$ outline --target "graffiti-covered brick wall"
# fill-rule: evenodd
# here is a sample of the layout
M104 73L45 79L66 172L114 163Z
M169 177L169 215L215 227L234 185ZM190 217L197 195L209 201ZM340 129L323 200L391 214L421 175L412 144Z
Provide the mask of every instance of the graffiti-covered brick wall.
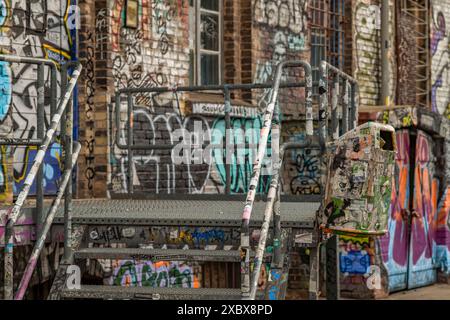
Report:
M76 57L76 40L74 36L75 14L75 1L37 1L4 0L0 2L0 53L16 55L24 57L47 58L53 60L59 67ZM37 67L29 64L16 64L0 63L0 70L2 91L1 95L0 122L0 134L7 134L11 137L23 139L37 139ZM2 148L2 153L0 169L0 191L3 197L5 192L16 192L20 191L32 161L36 153L36 147L17 147L7 150ZM46 164L44 170L44 186L47 193L55 193L57 189L56 181L60 175L61 155L59 138L57 138L46 155ZM50 69L46 68L44 77L45 83L45 129L50 123ZM10 157L13 167L7 170L6 160ZM58 71L57 84L59 95L61 77ZM6 185L6 181L11 181L10 186ZM31 193L35 190L33 186Z
M100 45L106 47L104 55L112 62L106 71L107 94L110 111L115 112L113 92L117 89L129 87L155 87L188 84L191 64L188 47L194 36L189 30L189 1L152 0L139 2L138 19L139 29L134 29L126 25L124 2L110 0L108 4L106 22L112 34L109 42ZM268 1L223 1L224 29L223 82L252 82L261 83L270 81L274 66L283 59L309 59L308 46L306 1ZM225 123L220 105L224 103L223 94L194 94L182 93L174 94L169 92L161 94L135 94L133 102L135 106L133 116L134 144L175 145L177 129L190 133L192 146L198 142L193 134L200 128L204 145L220 141L225 135ZM196 156L200 162L178 163L170 150L135 151L132 163L134 192L167 193L224 193L226 177L224 148L202 148ZM247 143L246 149L236 152L233 156L231 171L231 192L244 194L248 189L254 156L248 149L250 144L259 143L259 131L262 126L262 115L268 90L256 90L251 94L247 92L237 92L233 94L232 128L236 130L232 138L233 143ZM114 113L109 113L112 128L109 132L110 149L109 156L108 190L113 193L124 193L129 189L128 172L128 150L118 147L116 142L127 145L126 96L121 99L121 125L116 136L115 132ZM297 156L298 151L292 154L290 162L286 167L283 183L285 193L319 193L317 151ZM304 139L304 123L298 120L304 112L304 89L283 90L282 117L291 121L284 126L283 139L298 141ZM268 189L269 176L264 175L257 191L264 192ZM99 51L99 35L97 34L97 56L102 55ZM298 69L289 75L301 75ZM273 9L278 18L274 21ZM97 28L103 24L97 21Z
M308 4L306 0L295 1L293 0L286 1L276 0L264 1L266 0L252 0L252 17L253 25L252 32L253 44L252 59L253 81L257 83L264 83L270 80L276 66L280 61L287 60L295 60L304 59L309 61L308 8ZM304 96L303 90L297 89L290 89L288 90L283 90L282 107L282 112L285 116L299 113L300 112L304 113L304 105L298 101L302 101L299 97ZM284 75L282 80L293 80L295 76L301 76L300 69L290 69ZM267 91L257 97L259 106L267 97Z
M353 0L353 9L352 13L353 29L353 69L355 78L358 80L360 88L360 104L364 106L379 105L380 94L381 90L381 31L380 0ZM390 52L390 68L392 72L390 87L391 99L395 98L396 61L395 46L392 46ZM391 1L390 18L390 40L393 45L395 42L395 14L394 1Z
M110 26L108 22L107 1L79 0L80 13L79 48L79 60L84 67L78 83L79 103L79 140L82 146L78 162L77 181L77 196L81 198L106 197L107 172L108 162L107 106L109 85L112 81L111 76L111 62L107 62L111 56L108 50L110 39Z
M432 15L430 30L431 31L430 40L431 70L432 100L432 109L433 111L450 118L450 93L449 89L450 81L450 47L449 36L450 14L450 1L446 0L431 0L431 17Z

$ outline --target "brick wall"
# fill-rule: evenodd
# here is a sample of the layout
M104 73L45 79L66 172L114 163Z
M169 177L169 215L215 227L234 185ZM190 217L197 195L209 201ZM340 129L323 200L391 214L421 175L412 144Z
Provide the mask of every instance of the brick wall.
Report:
M450 1L446 0L441 1L431 0L431 24L430 28L431 32L430 42L431 68L432 100L432 109L433 111L443 115L450 119L450 94L448 88L450 84L450 72L448 66L450 58L448 27L450 20Z
M0 1L0 9L2 13L0 20L0 53L16 55L23 57L48 58L54 61L59 68L76 55L76 40L74 36L74 9L71 5L73 1L49 1L47 6L39 2L13 0L9 1ZM37 139L37 99L38 95L37 66L28 64L9 64L3 61L0 65L0 73L2 90L0 96L1 101L0 114L0 134L15 138L26 139ZM26 176L36 153L36 147L19 147L12 149L1 148L0 179L0 198L11 199L12 191L16 194L21 190ZM61 156L59 137L51 146L46 158L45 177L44 185L46 193L55 193L58 187L55 183L60 176ZM45 87L44 91L45 97L45 129L50 124L50 69L46 68L44 74ZM60 93L61 75L58 71L57 82L58 95ZM36 192L33 186L31 194ZM8 166L8 157L11 161Z
M352 19L353 25L353 64L354 76L358 80L360 88L360 104L364 106L379 105L381 85L381 48L380 46L381 38L380 0L354 0L353 3ZM394 2L391 0L390 19L390 40L392 45L390 52L390 68L392 73L390 85L391 98L393 102L395 98L396 61L395 48L395 9L393 6Z

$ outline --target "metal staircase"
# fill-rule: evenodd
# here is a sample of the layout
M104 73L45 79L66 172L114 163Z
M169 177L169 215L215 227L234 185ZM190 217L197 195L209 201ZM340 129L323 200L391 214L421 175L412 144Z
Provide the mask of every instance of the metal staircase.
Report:
M273 83L186 87L122 89L116 93L115 123L120 128L122 95L126 95L128 144L121 144L121 139L116 139L116 146L128 151L128 164L132 163L134 150L172 149L175 145L133 145L133 95L140 93L195 91L223 91L225 99L225 120L227 129L231 129L231 107L230 90L270 89L270 101L264 115L264 122L248 195L230 194L230 165L226 166L226 194L210 195L150 195L138 194L133 191L133 167L128 165L128 194L111 199L73 200L67 192L64 208L58 208L67 184L65 175L58 196L46 217L45 229L39 238L24 281L20 286L15 298L22 299L50 226L64 228L65 254L59 265L48 299L252 299L285 299L288 274L290 266L289 254L297 247L307 247L312 249L310 264L310 297L315 300L319 297L318 280L318 244L321 240L317 220L317 213L321 204L322 196L282 196L280 188L280 176L284 155L287 150L311 147L316 143L313 137L312 75L310 65L303 61L281 62L277 68ZM177 285L167 287L141 286L94 285L83 282L82 275L90 263L101 260L160 261L180 261L198 263L219 263L240 264L240 270L236 278L228 281L228 287L185 287ZM280 88L304 87L306 99L306 141L301 143L290 142L281 144L279 137L272 137L272 150L276 158L268 195L257 195L255 190L260 178L261 165L267 146L269 132L279 130L281 125L278 101ZM318 108L319 134L317 147L324 153L330 134L338 136L340 128L353 128L356 121L358 103L356 98L357 84L345 91L346 102L338 117L337 104L338 90L333 91L332 133L328 129L328 72L336 73L335 84L339 81L339 74L345 81L345 87L350 86L344 74L324 64L319 91L322 99ZM281 84L281 74L287 68L303 68L305 81ZM193 228L199 240L194 242L170 241L172 232L182 233L185 228ZM258 281L261 276L263 263L270 263L270 272L265 277L267 284L264 290L258 290ZM7 228L12 229L19 214L24 196L19 197ZM11 299L13 286L10 272L5 272L5 297ZM216 227L226 231L219 242L200 235L213 233ZM162 239L147 237L153 229L165 230L166 237ZM75 155L68 164L65 174L69 174L79 150L76 145ZM12 257L10 240L4 256ZM71 84L75 85L78 74L72 74ZM69 86L65 98L69 98L73 88ZM5 265L7 271L11 269L9 257ZM65 110L65 101L57 111Z
M206 247L195 249L177 246L173 248L126 248L86 248L86 239L80 239L81 246L74 249L72 259L79 265L84 265L87 259L123 259L161 261L228 262L241 263L241 279L240 288L170 288L105 286L101 285L82 285L78 288L68 289L65 284L66 280L56 282L50 295L50 299L145 299L229 299L284 298L286 286L274 296L270 280L266 292L257 292L257 284L261 270L261 264L265 261L271 261L275 277L279 279L275 270L286 273L289 269L288 248L294 247L292 237L296 231L313 233L315 212L318 208L318 202L307 203L301 202L282 203L280 210L279 185L279 172L283 159L276 158L274 174L266 201L256 201L255 187L258 183L262 162L267 146L269 132L274 129L279 130L280 125L278 105L278 91L281 85L282 72L288 68L299 67L304 69L306 81L299 83L290 83L290 87L306 87L307 133L309 137L313 135L312 94L312 82L311 69L308 63L302 61L282 62L278 67L273 84L263 85L236 85L170 88L125 89L116 93L116 125L119 127L121 94L127 94L128 139L133 136L132 113L133 108L131 94L155 92L223 90L225 98L227 128L232 128L229 122L231 112L230 91L240 89L271 88L271 99L264 116L264 126L261 131L261 137L248 194L246 198L234 196L230 194L204 197L197 195L198 200L192 195L187 195L185 200L181 200L176 196L171 199L142 200L115 200L103 202L104 207L95 207L100 203L86 204L86 211L79 211L81 224L84 214L96 217L92 220L84 222L84 236L90 234L89 229L94 223L136 225L140 228L171 225L182 226L202 226L206 228L227 227L233 228L241 237L239 243L227 245L227 251L224 247L209 251ZM311 143L311 138L305 143L291 143L280 146L279 139L272 147L277 155L288 149L308 147ZM132 141L128 140L128 145L117 145L128 150L128 156L132 158L134 150L140 150L160 148L171 148L175 146L133 146ZM250 243L250 231L260 230L259 242ZM133 198L132 168L129 167L129 195ZM272 227L272 234L268 235L273 212L276 216L276 221ZM274 251L270 256L265 252L269 242L274 247ZM64 270L69 265L62 265L59 274L64 275ZM252 208L258 216L251 218ZM77 213L73 212L73 221L77 221ZM127 218L122 218L125 209ZM244 213L239 215L245 204Z

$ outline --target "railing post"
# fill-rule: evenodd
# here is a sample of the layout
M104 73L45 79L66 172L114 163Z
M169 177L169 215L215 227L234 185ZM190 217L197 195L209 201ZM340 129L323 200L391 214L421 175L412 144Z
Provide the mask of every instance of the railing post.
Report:
M326 243L326 294L327 300L339 300L340 296L340 274L338 252L338 246L339 238L337 235L333 235Z
M230 150L232 145L234 149L234 144L231 143L233 138L231 134L231 116L232 108L231 104L230 91L227 85L224 86L225 105L224 110L225 114L226 134L225 148L226 156L226 162L225 166L226 172L226 178L225 193L230 196L231 192L231 168L232 154L235 150Z
M328 120L328 72L327 63L323 60L320 67L321 71L320 73L319 88L320 101L319 108L319 139L321 151L322 153L325 152L325 148L327 136Z
M332 134L333 140L337 140L339 137L339 129L338 108L338 100L340 92L339 91L339 75L335 74L333 79L332 100L332 106L331 104L332 113L331 111L332 117L332 124L331 122L332 130Z
M14 268L13 257L14 249L13 229L11 226L9 229L7 224L5 227L5 246L4 251L5 249L4 256L4 300L13 300L13 280Z
M349 99L349 86L348 82L345 78L343 82L344 89L343 87L342 107L342 133L345 134L348 130L348 121L349 115L348 117Z
M133 180L134 176L133 167L133 147L132 149L133 143L133 129L134 123L133 114L133 98L131 94L128 94L127 99L127 104L128 126L128 162L128 192L130 195L133 194L134 190Z
M57 100L58 102L57 95L57 72L56 68L51 68L50 88L51 92L50 103L50 108L51 112L50 113L51 117L55 114L57 107Z
M52 142L61 120L61 116L65 109L75 86L82 68L81 64L78 64L76 69L74 71L67 91L60 101L57 111L53 117L50 125L44 137L44 140L39 148L29 172L24 182L23 187L18 196L15 204L5 226L5 258L4 256L5 266L4 282L5 290L5 299L13 299L13 253L14 243L13 228L20 214L23 205L30 191L32 184L36 181L36 176L43 162L50 143Z
M273 226L274 230L273 235L273 257L272 264L278 267L282 267L283 262L281 258L282 257L281 250L281 213L280 207L281 203L280 201L281 191L280 180L278 183L278 187L276 196L273 208Z
M38 93L37 102L37 136L38 140L43 141L45 133L45 64L39 64L38 67L37 89ZM37 235L39 236L42 226L44 219L45 219L43 211L44 191L43 181L44 177L44 168L41 164L37 172L36 183L36 213Z
M64 220L65 224L64 235L64 260L66 263L70 263L72 252L71 237L72 239L72 197L73 187L72 180L70 178L65 190L64 213ZM65 162L64 166L66 171L69 170L72 172L73 162L72 164L73 146L73 100L71 95L66 108L65 115L63 115L64 123L63 122L65 138L64 136L65 145L64 143L65 155ZM62 71L66 79L65 90L67 86L68 66L67 64Z
M41 235L37 239L31 255L26 267L15 296L15 300L22 300L28 287L39 257L44 246L47 235L50 230L58 208L67 188L67 186L71 184L72 170L75 164L82 146L76 142L75 152L72 156L72 162L73 167L68 169L66 168L61 178L61 185L58 191L57 196L53 202L45 221ZM63 258L63 263L67 263L67 259Z
M351 117L352 125L352 129L356 128L358 125L359 113L358 115L359 109L359 88L357 83L353 83L352 86L352 97L351 95L352 101L351 100L352 106L352 119Z

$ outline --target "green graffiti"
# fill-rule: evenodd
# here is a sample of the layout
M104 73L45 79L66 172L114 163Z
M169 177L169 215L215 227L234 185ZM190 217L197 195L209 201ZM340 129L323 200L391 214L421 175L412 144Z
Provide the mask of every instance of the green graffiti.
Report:
M260 132L262 125L262 121L260 117L257 118L246 119L236 118L232 119L232 128L233 130L232 143L237 146L242 145L235 150L231 156L231 192L236 193L247 192L253 170L254 157L256 157L256 152L260 137ZM225 148L215 148L213 151L213 156L216 168L219 174L222 184L225 185L226 181L226 155ZM226 136L226 126L224 118L219 118L213 124L213 134L211 138L211 143L221 145L229 145L228 143L222 142ZM270 176L262 174L257 191L259 193L266 193L270 185ZM269 135L268 147L266 157L271 157L272 153L271 148L271 135Z

